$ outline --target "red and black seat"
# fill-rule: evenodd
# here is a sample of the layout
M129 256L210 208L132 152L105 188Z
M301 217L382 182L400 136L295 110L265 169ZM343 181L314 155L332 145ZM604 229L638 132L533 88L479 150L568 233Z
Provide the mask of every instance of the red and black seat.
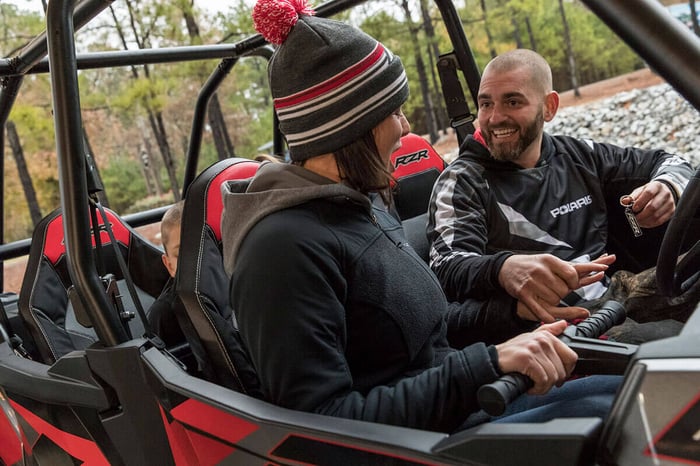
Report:
M403 224L404 232L409 243L424 260L428 261L429 246L426 233L428 206L434 184L440 174L446 166L445 162L428 141L416 134L410 133L401 138L402 146L392 154L391 161L395 169L393 174L397 181L393 191L393 195L395 207Z
M67 263L62 212L57 209L40 221L33 232L28 261L18 301L18 310L33 339L41 359L49 365L70 351L84 349L95 342L97 338L87 316L77 310L71 299L73 287ZM135 310L135 305L124 283L125 277L116 255L118 250L127 266L127 275L131 277L139 300L145 310L160 293L169 273L161 265L161 250L139 234L109 209L105 209L108 222L104 222L100 213L96 212L99 225L99 252L93 235L93 246L98 270L104 279L113 278L112 285L124 291L114 295L119 297L125 313L135 315L128 323L133 337L142 337L144 326ZM104 223L110 226L117 243L117 249L112 244Z
M439 175L446 166L445 162L429 142L417 134L410 133L401 138L401 147L391 155L391 161L394 167L394 177L398 180L394 190L394 203L402 221L426 213L433 186Z
M230 158L215 163L196 177L187 190L183 212L180 249L176 281L176 290L183 304L184 316L180 309L176 308L179 323L190 345L190 349L197 360L201 374L206 379L240 392L259 397L259 385L257 377L240 338L230 303L229 290L229 279L224 270L221 239L221 217L223 209L221 187L223 183L232 180L245 180L252 177L259 166L259 162L241 158Z

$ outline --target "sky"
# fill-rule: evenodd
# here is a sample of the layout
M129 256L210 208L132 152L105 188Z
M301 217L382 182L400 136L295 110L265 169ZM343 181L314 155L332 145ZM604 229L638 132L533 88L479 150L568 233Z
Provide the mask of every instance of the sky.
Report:
M237 3L237 0L195 0L195 2L198 7L206 9L213 12L218 11L226 11L228 7ZM3 3L8 3L16 5L22 9L27 10L34 11L38 13L43 13L42 0L0 0ZM251 0L251 4L254 2Z

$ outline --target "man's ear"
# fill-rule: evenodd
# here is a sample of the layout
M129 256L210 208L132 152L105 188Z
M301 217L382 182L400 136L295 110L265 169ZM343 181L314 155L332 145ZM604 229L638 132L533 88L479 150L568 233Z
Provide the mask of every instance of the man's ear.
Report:
M559 106L559 96L556 91L552 91L545 95L543 116L545 121L548 122L552 120L556 114Z

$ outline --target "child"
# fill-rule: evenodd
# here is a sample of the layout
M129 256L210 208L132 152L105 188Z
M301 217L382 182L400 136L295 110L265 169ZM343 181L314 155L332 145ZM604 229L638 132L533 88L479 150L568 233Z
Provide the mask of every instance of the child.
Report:
M177 268L180 244L180 230L184 201L179 201L166 211L161 222L161 237L164 250L162 261L171 276L160 295L147 311L148 319L154 333L162 339L169 349L186 341L183 333L174 314L174 308L178 303L174 285L174 280Z

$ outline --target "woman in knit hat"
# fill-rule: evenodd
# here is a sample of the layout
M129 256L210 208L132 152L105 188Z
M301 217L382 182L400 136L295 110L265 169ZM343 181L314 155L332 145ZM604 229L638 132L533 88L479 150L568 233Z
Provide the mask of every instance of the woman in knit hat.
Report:
M345 23L313 16L313 11L301 0L259 0L252 14L257 30L277 48L269 63L269 81L281 130L288 144L291 164L263 163L251 181L233 182L224 187L224 217L222 223L225 267L232 276L231 298L243 340L260 379L266 400L284 407L335 416L448 432L458 429L477 408L476 393L479 386L494 381L501 373L519 371L533 378L531 393L542 394L569 377L577 355L553 335L563 332L564 322L543 326L541 331L524 334L495 347L479 343L458 350L448 347L446 332L464 324L459 305L448 305L437 278L405 241L400 223L373 200L376 192L387 203L392 178L389 158L410 127L400 107L408 97L407 79L400 59L373 38ZM606 415L618 380L605 379L592 388L584 380L562 387L560 396L576 401L579 411L539 408L535 416L521 420L540 420L563 415ZM524 409L518 399L511 412ZM545 405L548 396L538 398Z

